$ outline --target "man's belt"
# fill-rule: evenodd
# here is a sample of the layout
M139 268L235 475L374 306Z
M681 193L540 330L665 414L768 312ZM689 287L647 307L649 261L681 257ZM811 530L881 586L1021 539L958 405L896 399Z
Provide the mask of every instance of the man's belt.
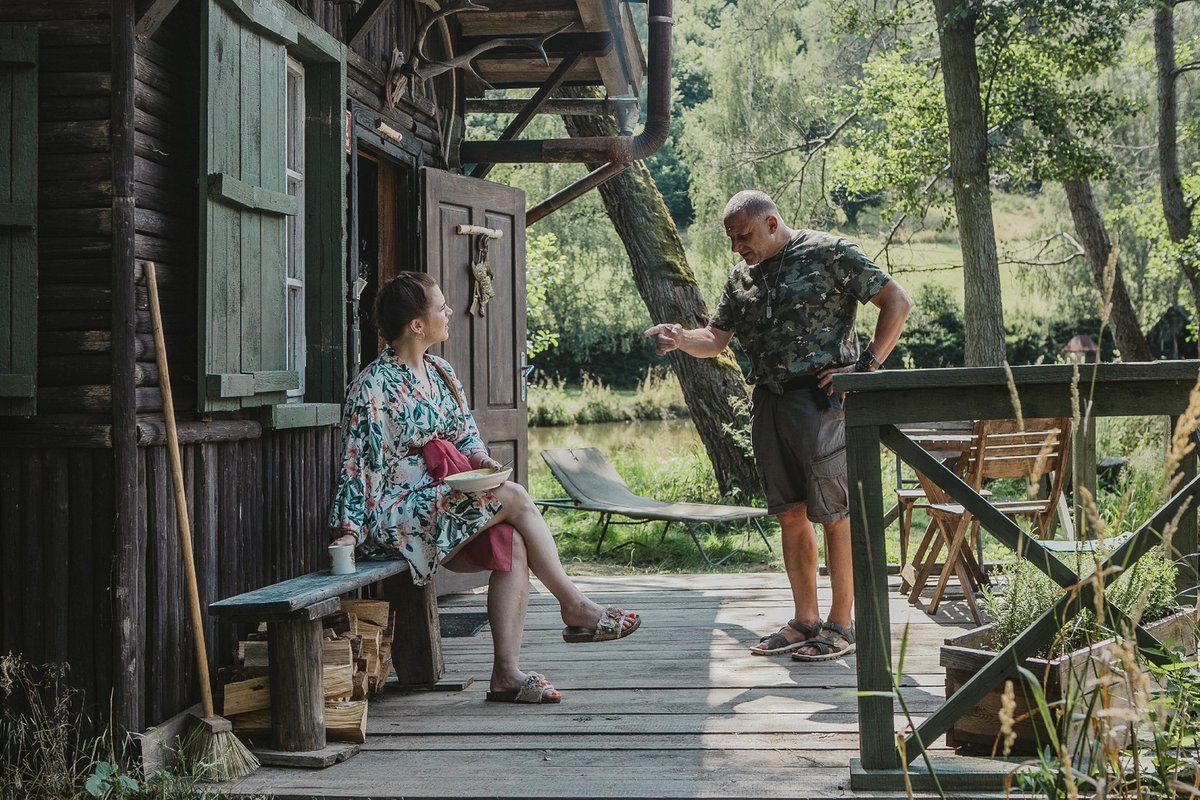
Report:
M794 391L815 389L818 385L818 377L816 373L798 376L783 381L776 382L768 381L759 384L774 394L779 395Z

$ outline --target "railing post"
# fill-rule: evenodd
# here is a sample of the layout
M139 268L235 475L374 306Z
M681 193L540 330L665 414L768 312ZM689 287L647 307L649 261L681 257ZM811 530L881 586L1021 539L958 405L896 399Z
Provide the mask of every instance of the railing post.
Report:
M1098 538L1099 534L1087 519L1081 489L1085 487L1094 499L1097 495L1096 421L1092 411L1092 403L1086 400L1086 408L1077 426L1073 427L1070 460L1070 471L1072 488L1073 522L1077 538L1086 539Z
M857 636L857 686L861 693L858 699L861 765L865 769L899 769L900 761L894 738L894 699L881 693L892 692L890 621L887 584L887 562L882 489L879 427L852 427L848 425L846 431Z

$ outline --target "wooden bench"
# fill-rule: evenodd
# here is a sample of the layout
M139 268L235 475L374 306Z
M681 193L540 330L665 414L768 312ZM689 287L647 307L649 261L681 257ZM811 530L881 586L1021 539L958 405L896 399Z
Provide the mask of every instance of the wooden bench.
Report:
M322 673L322 619L341 611L340 595L383 581L383 593L395 612L395 633L392 646L392 661L401 687L428 687L438 682L444 671L436 598L432 584L421 587L412 584L407 561L358 561L356 572L348 575L331 575L328 569L287 580L209 604L209 613L223 620L234 622L267 622L269 679L271 688L271 749L253 749L263 763L290 766L325 767L354 755L359 745L327 744L326 737Z

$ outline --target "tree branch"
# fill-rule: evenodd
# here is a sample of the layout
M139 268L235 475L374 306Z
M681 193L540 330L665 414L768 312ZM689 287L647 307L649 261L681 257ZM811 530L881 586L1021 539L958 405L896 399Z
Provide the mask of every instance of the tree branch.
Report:
M1176 77L1183 73L1200 69L1200 60L1187 62L1176 67L1171 73L1172 77Z

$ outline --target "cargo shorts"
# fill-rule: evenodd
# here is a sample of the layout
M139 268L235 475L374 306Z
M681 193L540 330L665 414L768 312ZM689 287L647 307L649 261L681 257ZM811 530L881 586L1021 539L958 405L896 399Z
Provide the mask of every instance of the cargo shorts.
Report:
M753 450L769 513L778 514L806 503L808 519L817 523L832 523L849 516L849 504L844 415L840 398L829 396L812 380L796 379L782 387L777 384L760 384L754 388L751 427Z

